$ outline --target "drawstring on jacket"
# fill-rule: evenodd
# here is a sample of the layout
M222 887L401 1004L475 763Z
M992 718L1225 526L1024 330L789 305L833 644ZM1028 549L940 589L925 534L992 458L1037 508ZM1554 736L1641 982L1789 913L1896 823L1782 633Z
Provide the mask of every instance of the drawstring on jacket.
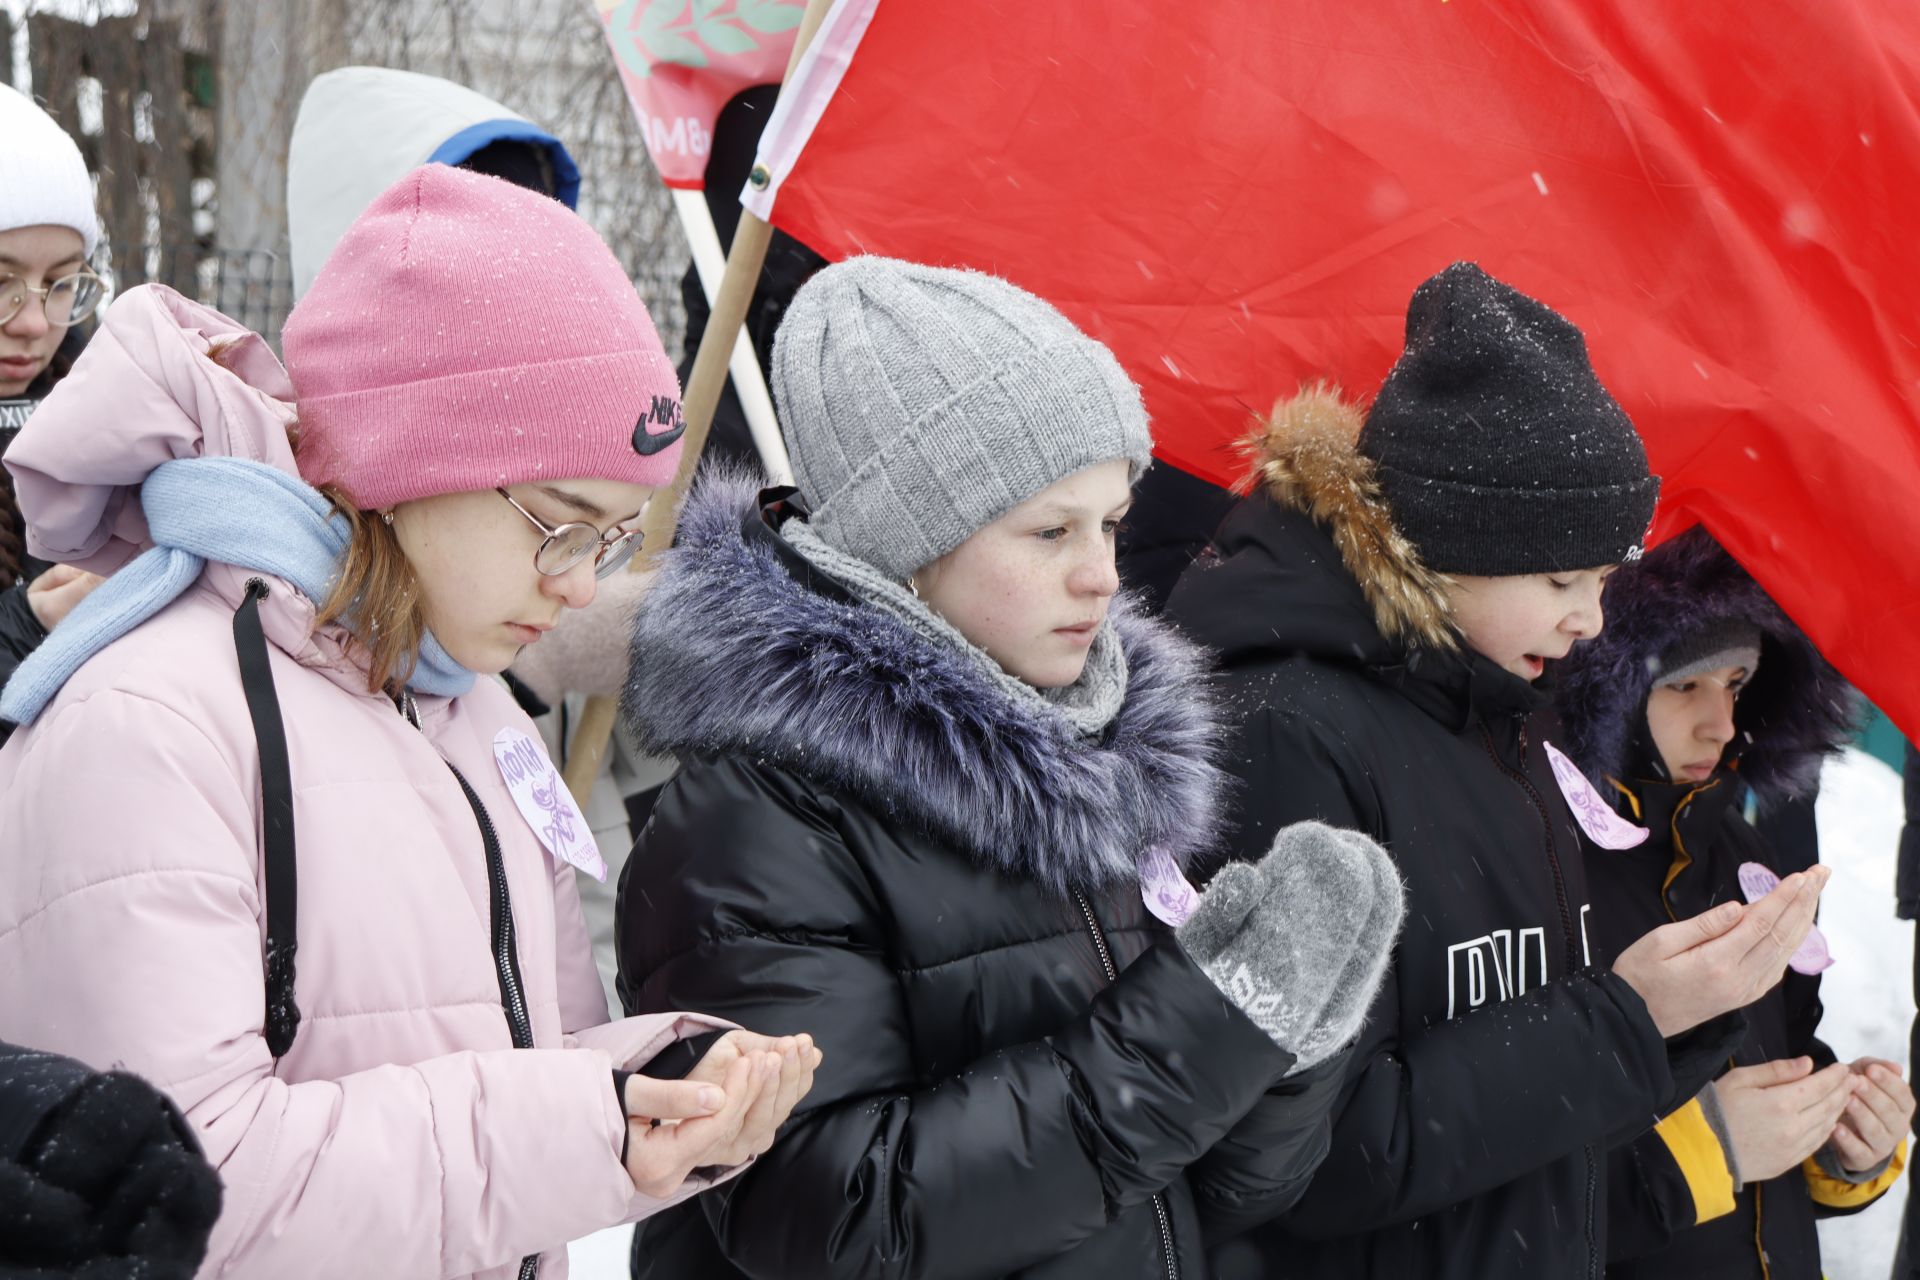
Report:
M266 901L265 968L265 1036L271 1055L278 1060L289 1051L301 1020L295 997L295 955L297 948L297 873L293 805L287 744L258 606L269 593L265 581L257 577L248 580L244 599L235 612L233 626L242 686L254 730L261 766L262 834Z

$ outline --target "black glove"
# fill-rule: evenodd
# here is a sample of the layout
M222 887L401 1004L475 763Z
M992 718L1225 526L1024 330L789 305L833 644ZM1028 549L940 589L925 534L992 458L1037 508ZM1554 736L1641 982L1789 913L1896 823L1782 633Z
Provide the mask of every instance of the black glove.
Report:
M171 1101L144 1080L123 1072L101 1073L57 1055L0 1045L0 1267L10 1274L190 1280L203 1259L221 1204L221 1185L185 1121Z

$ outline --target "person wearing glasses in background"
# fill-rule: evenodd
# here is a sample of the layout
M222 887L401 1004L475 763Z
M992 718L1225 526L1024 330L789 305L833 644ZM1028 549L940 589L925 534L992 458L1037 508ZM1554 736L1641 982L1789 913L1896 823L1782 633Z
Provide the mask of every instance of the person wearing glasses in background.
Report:
M148 284L122 293L70 375L35 414L7 457L34 546L112 576L15 672L0 709L22 726L1 751L0 1040L140 1073L173 1098L222 1178L225 1201L203 1273L277 1277L534 1275L573 1239L650 1214L713 1184L767 1149L822 1059L802 1027L775 1039L676 1009L609 1023L573 880L593 846L529 720L496 676L632 553L645 504L679 464L678 380L630 280L591 228L559 203L497 179L432 163L405 175L349 228L284 328L284 368L259 336L169 289ZM656 1078L663 1050L718 1033L702 1053L676 1048L674 1078Z
M0 455L4 452L37 404L66 373L84 343L76 326L91 316L106 294L104 281L88 267L99 237L91 181L77 146L67 134L27 96L0 83ZM0 685L61 619L101 580L95 575L27 555L23 526L4 467L0 469ZM0 744L14 727L0 720Z

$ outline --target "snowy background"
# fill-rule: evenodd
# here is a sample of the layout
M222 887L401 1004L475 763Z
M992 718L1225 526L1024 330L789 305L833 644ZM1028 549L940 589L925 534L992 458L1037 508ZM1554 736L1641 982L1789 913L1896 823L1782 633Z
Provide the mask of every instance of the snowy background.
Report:
M1857 750L1826 766L1817 811L1822 858L1835 872L1822 900L1821 925L1832 947L1836 964L1823 975L1821 1036L1843 1060L1870 1054L1905 1064L1914 1005L1911 994L1912 925L1894 917L1895 858L1903 808L1900 776L1884 763ZM1820 1226L1824 1268L1828 1280L1885 1280L1890 1270L1908 1183L1907 1178L1861 1214L1825 1221Z
M1913 1006L1910 987L1912 926L1893 916L1895 855L1902 816L1901 781L1894 769L1857 749L1826 767L1817 812L1823 860L1835 869L1824 897L1821 922L1837 962L1824 976L1822 1036L1844 1060L1869 1055L1905 1063ZM1873 1206L1858 1215L1824 1222L1820 1228L1826 1280L1885 1280L1890 1268L1906 1191L1905 1180ZM583 1280L620 1280L627 1275L627 1250L632 1228L618 1228L579 1241L569 1248L573 1274Z

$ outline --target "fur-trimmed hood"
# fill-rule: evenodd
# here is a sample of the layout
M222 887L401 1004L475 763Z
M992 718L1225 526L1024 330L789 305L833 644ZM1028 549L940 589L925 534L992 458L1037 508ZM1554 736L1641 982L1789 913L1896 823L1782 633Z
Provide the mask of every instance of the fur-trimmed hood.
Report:
M1322 383L1279 403L1243 446L1255 465L1244 487L1254 491L1230 512L1200 560L1183 576L1168 603L1168 612L1192 638L1216 652L1225 670L1303 657L1359 669L1458 731L1477 712L1494 717L1534 710L1544 695L1465 645L1452 619L1445 578L1425 566L1413 545L1396 529L1367 459L1354 446L1363 415L1359 407Z
M1860 698L1741 565L1703 529L1696 526L1610 577L1603 598L1606 625L1598 638L1580 643L1559 666L1555 692L1571 756L1593 778L1623 777L1643 765L1634 759L1644 738L1645 707L1655 681L1649 666L1688 633L1719 620L1740 619L1758 626L1764 638L1759 668L1736 704L1734 752L1739 774L1763 805L1806 794L1816 782L1822 758L1840 750L1855 733L1863 707Z
M1345 567L1362 591L1380 634L1401 648L1457 649L1459 645L1442 576L1426 567L1414 545L1397 529L1374 474L1374 464L1354 447L1365 418L1363 407L1324 382L1315 384L1276 404L1270 414L1258 422L1243 447L1255 466L1245 488L1262 488L1277 504L1310 517L1328 531Z
M1058 715L999 690L967 654L936 644L812 572L763 519L752 481L710 474L689 497L676 544L636 614L632 671L623 701L644 748L666 754L739 754L783 768L964 851L983 865L1063 891L1100 890L1135 878L1141 854L1160 847L1183 865L1219 834L1224 776L1215 764L1220 735L1203 687L1202 653L1121 599L1109 614L1130 666L1126 704L1099 739L1081 738Z

